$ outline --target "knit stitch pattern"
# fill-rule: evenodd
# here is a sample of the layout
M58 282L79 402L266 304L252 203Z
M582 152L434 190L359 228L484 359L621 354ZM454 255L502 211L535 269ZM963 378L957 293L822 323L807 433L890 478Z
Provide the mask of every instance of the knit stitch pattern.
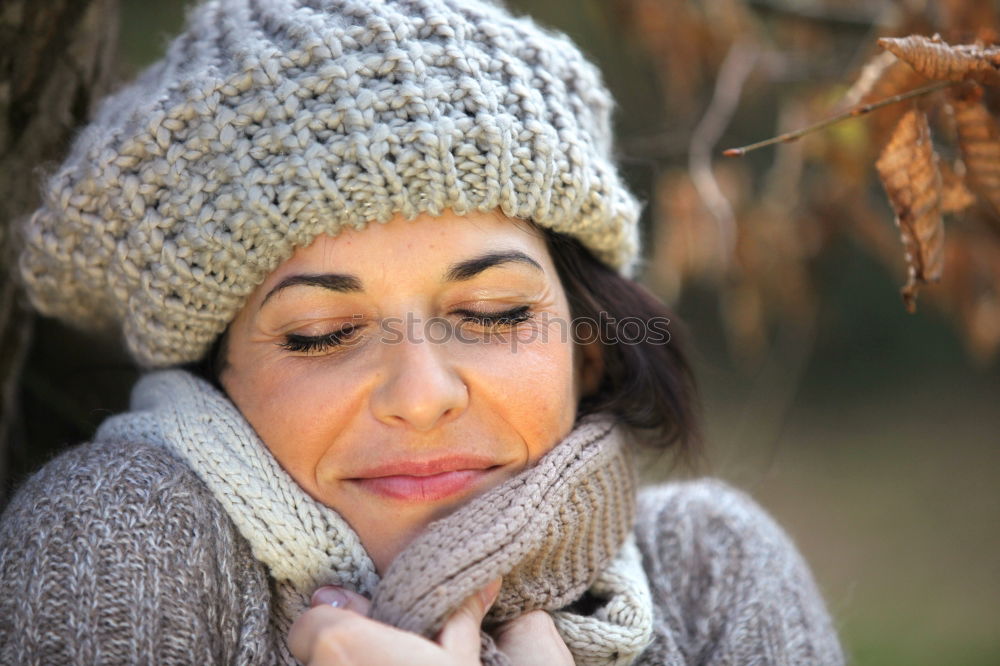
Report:
M278 662L278 641L272 629L268 575L222 507L185 464L160 447L117 441L76 447L63 453L25 483L0 517L0 664L22 666L155 664L165 666L190 666L194 664L239 664L243 666L270 666Z
M642 663L672 666L695 664L844 664L844 659L831 618L826 611L809 569L785 532L746 495L714 479L652 487L640 494L636 538L643 555L643 567L653 584L654 638L645 655L660 655L661 659Z
M311 593L322 584L347 587L372 598L372 617L430 638L468 596L494 578L504 576L504 584L488 618L488 624L508 620L530 610L558 610L595 585L611 610L582 620L564 612L556 625L570 629L568 647L594 663L631 663L652 636L652 613L648 591L635 548L622 552L635 518L635 475L623 433L608 414L587 416L535 465L432 524L397 557L381 581L353 529L334 510L313 499L283 470L233 404L211 385L181 370L166 370L144 376L133 390L131 411L105 421L94 438L98 441L142 441L162 446L187 463L216 497L275 581L274 634L286 637L293 621L309 607ZM503 665L503 656L493 652L483 657L490 666ZM282 640L282 660L295 663Z
M562 610L552 612L554 622L562 638L573 654L576 666L624 666L634 663L637 657L644 653L652 638L654 623L652 603L648 579L642 567L643 563L634 539L630 536L612 564L600 574L588 591L603 602L591 616Z
M60 455L22 485L0 518L0 664L76 664L188 666L192 664L286 664L267 612L275 607L269 575L216 498L193 471L161 445L111 440L77 447ZM717 481L704 480L659 486L639 493L635 534L641 565L652 598L653 640L634 663L643 666L729 666L746 664L812 666L840 666L844 661L833 626L809 572L790 540L766 513L747 496ZM608 601L609 612L626 616L628 604ZM560 621L562 610L553 614L565 641L573 640ZM603 600L601 575L590 593ZM613 661L586 661L576 652L577 663L624 663ZM614 583L622 591L631 585Z
M499 623L535 609L556 610L576 599L594 583L597 572L613 559L622 547L634 521L635 475L619 431L612 433L614 421L607 417L586 417L567 438L543 457L539 464L455 511L445 520L434 522L393 562L373 598L371 616L407 630L434 637L457 604L498 576L504 577L503 586L487 617L487 623ZM537 577L537 571L546 571L545 577Z
M621 182L611 158L610 97L597 71L567 39L478 0L214 0L197 8L163 60L106 101L43 192L43 204L25 225L20 271L31 300L40 311L85 328L121 326L132 355L144 366L161 367L200 359L259 283L298 247L306 246L317 236L402 216L496 210L575 237L605 262L628 273L636 258L638 203Z
M194 470L224 508L252 549L255 558L266 565L275 583L276 595L272 617L275 634L285 638L294 620L309 607L311 594L320 585L337 585L371 597L379 581L374 565L356 534L337 512L310 497L278 463L236 407L226 397L204 381L181 370L167 370L145 375L133 389L131 411L106 420L95 435L95 441L141 441L164 447ZM283 639L280 644L285 663L295 663Z

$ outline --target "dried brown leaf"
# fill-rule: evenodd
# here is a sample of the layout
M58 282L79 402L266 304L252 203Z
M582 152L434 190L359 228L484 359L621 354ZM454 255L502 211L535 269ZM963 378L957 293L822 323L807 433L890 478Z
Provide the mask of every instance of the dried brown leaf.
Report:
M990 44L1000 41L998 7L996 2L977 0L938 0L934 4L934 10L938 17L935 23L942 31L945 37L954 43L975 41Z
M720 310L729 349L734 358L743 363L754 364L759 362L767 348L767 324L765 314L766 304L758 285L749 280L738 280L720 285Z
M945 309L951 311L962 331L969 350L978 361L985 364L995 359L1000 351L1000 239L968 232L950 235L945 249L949 270L941 281L939 299Z
M879 46L888 50L910 65L918 72L932 80L975 81L989 85L1000 86L1000 48L977 45L950 45L937 38L932 39L918 34L901 38L882 38L878 40Z
M964 211L976 201L976 196L965 184L966 172L966 167L960 160L954 168L946 162L939 163L942 185L941 212L945 214L955 214Z
M967 336L967 343L974 356L983 364L989 363L995 358L1000 347L1000 298L996 291L981 293L967 314L965 320ZM993 275L994 279L1000 279L1000 275Z
M845 109L864 104L875 103L907 91L916 89L929 83L928 79L913 69L910 65L896 57L893 53L886 51L871 58L863 68L857 79L848 91L841 103L841 107ZM873 145L881 145L886 139L907 109L907 105L897 104L880 109L878 113L872 114L868 123L872 135Z
M926 115L921 110L911 109L900 120L876 162L878 173L896 214L896 222L900 230L909 269L908 281L902 292L907 309L913 313L919 284L939 280L942 271L944 231L941 214L941 178L932 144Z
M953 96L952 103L958 140L964 162L968 172L969 183L991 206L1000 215L1000 128L995 117L991 114L981 101L981 89L974 87L969 89L960 91Z
M912 67L898 58L892 52L886 51L873 56L863 67L857 79L845 95L842 105L848 107L879 100L916 88L927 83L927 79Z
M705 206L686 171L676 170L663 174L657 187L654 235L656 239L649 278L667 302L673 302L680 297L681 291L692 280L705 280L712 283L718 280L727 262L719 227Z

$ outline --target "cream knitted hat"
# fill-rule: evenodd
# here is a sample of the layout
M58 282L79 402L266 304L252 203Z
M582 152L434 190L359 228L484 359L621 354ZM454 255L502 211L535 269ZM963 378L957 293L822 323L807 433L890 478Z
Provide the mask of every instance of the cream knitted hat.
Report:
M575 237L609 265L628 273L636 259L638 203L622 184L611 158L610 98L597 72L570 42L494 5L470 0L215 0L197 8L163 60L105 102L64 163L47 184L42 207L27 222L20 269L32 302L40 311L86 328L121 324L132 355L143 365L154 367L199 360L234 317L254 288L298 247L308 245L316 236L403 216L496 210Z

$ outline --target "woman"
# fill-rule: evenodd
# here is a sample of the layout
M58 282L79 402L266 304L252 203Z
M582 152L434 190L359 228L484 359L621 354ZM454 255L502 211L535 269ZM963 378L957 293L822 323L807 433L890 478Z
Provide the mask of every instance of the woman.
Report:
M92 442L63 454L26 482L5 512L0 530L0 663L196 663L523 664L840 663L840 647L807 568L781 530L745 496L712 480L635 491L633 451L640 440L663 447L691 442L693 390L660 305L627 277L636 259L638 204L621 183L610 156L610 99L595 70L566 39L475 0L326 0L216 0L196 9L164 60L107 102L46 190L45 203L26 226L20 274L37 309L83 326L119 325L131 354L151 371L134 389L131 411L105 421Z

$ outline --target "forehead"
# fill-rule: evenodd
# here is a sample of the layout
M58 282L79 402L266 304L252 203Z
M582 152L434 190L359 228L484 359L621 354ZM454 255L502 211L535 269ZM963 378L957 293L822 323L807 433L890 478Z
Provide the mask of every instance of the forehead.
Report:
M335 236L323 235L316 238L310 246L300 248L268 277L262 287L275 284L287 276L304 272L364 273L373 271L425 276L430 271L441 273L453 262L487 252L518 250L524 252L548 268L550 263L544 238L541 232L527 222L494 213L471 213L463 216L447 212L440 216L423 215L411 220L398 216L385 223L374 222L361 229L347 229Z

